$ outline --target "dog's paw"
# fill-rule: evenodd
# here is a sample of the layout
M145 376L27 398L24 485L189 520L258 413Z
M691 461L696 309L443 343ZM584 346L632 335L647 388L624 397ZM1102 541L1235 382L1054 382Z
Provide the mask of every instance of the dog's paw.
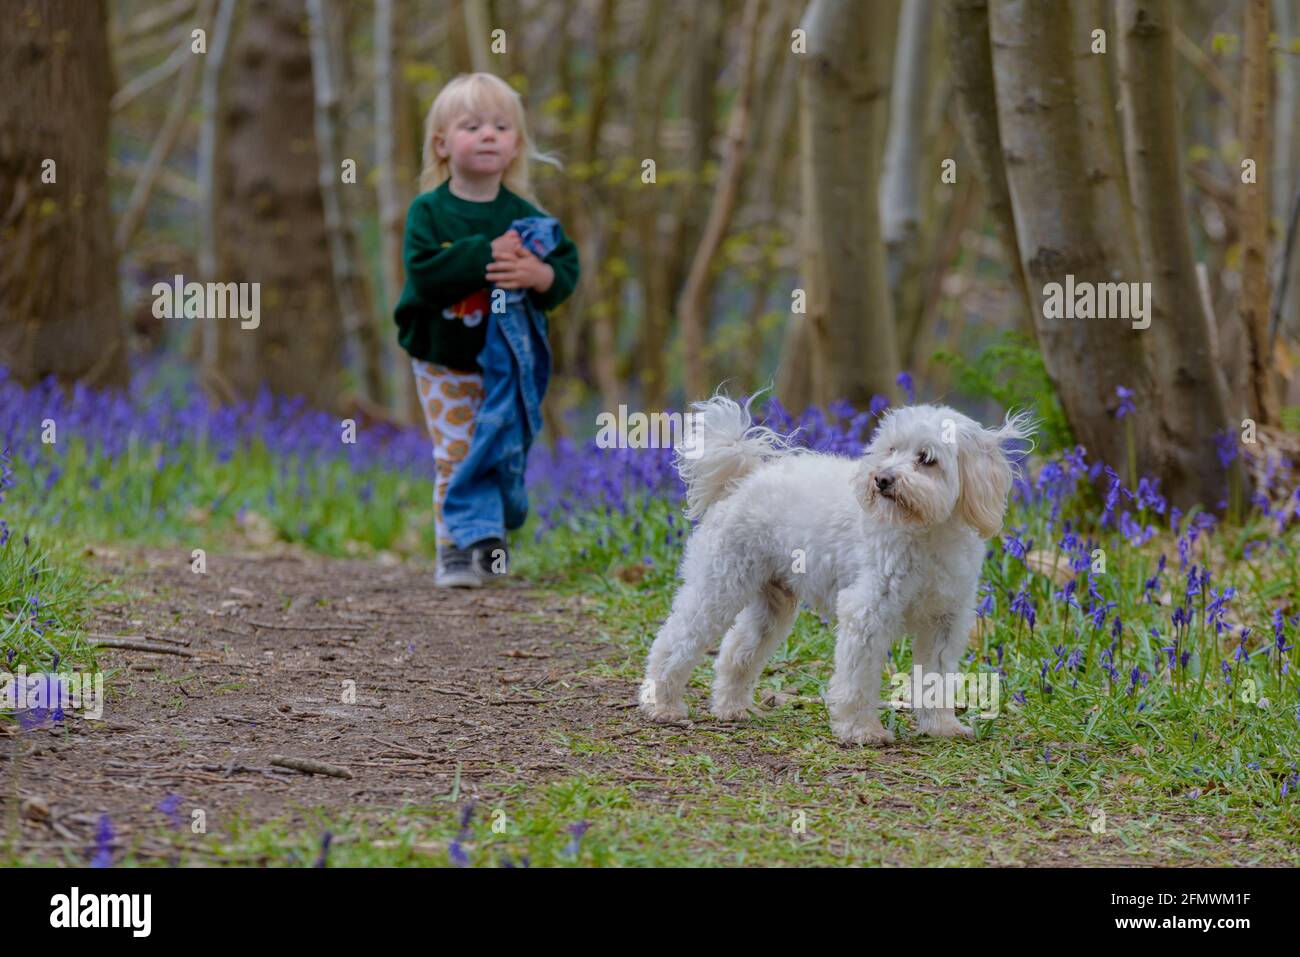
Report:
M894 734L878 722L832 722L832 729L837 739L846 744L862 745L876 747L893 744L895 740Z
M715 702L711 705L710 712L721 722L748 722L754 715L754 710L752 706L742 704L722 703Z
M924 721L918 722L918 730L920 734L941 738L964 738L973 740L975 736L974 730L960 723L955 717L945 716L944 718L931 721Z
M684 703L673 705L649 704L642 702L639 709L646 717L655 722L669 724L682 724L687 722L688 716L687 708Z

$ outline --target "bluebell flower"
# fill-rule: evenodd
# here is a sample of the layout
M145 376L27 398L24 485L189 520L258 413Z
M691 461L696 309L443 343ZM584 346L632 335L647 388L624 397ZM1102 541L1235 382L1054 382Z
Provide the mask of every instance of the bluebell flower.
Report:
M1216 447L1216 453L1222 467L1226 469L1237 456L1237 436L1234 430L1228 429L1213 435Z
M1167 505L1167 501L1159 492L1160 479L1154 479L1144 476L1139 479L1136 499L1139 508L1150 508L1158 514L1164 515Z
M1010 608L1013 614L1017 614L1027 622L1032 632L1036 619L1036 610L1035 605L1026 588L1023 584L1020 589L1012 598Z
M326 831L323 835L321 843L321 849L314 866L317 868L326 868L329 850L332 840L332 832Z
M1116 393L1120 400L1119 405L1115 414L1116 418L1122 418L1127 414L1135 412L1135 407L1132 401L1134 392L1126 387L1120 385L1116 387Z
M182 821L179 809L182 800L180 796L173 793L169 793L156 805L156 809L168 817L171 822L172 826L178 827L181 826Z
M109 815L104 813L99 820L95 836L95 852L91 862L92 867L100 868L112 866L113 860L113 845L115 834Z
M1246 640L1252 630L1246 626L1242 626L1240 634L1239 644L1233 653L1234 660L1238 662L1249 661L1249 654L1245 646Z
M1288 651L1292 650L1292 646L1285 643L1285 631L1283 614L1281 608L1275 608L1272 614L1272 622L1274 642L1274 648L1279 656Z
M565 848L562 853L567 856L576 857L579 851L580 843L581 839L590 827L590 822L583 821L569 825L566 829L571 836L571 840Z

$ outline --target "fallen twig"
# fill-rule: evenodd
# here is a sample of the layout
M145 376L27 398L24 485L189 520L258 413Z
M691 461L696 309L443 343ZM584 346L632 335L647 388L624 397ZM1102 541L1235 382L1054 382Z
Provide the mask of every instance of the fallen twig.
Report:
M279 755L272 755L270 765L284 767L310 774L317 774L350 779L354 778L353 773L347 768L318 761L314 759Z
M277 774L274 768L264 768L239 764L220 765L216 764L202 764L200 765L188 765L189 768L206 771L221 771L225 777L240 773L257 773L287 784L291 783L291 779Z
M315 631L335 631L339 630L370 631L366 626L345 624L321 625L285 624L267 623L249 618L240 619L259 628L282 630Z
M196 653L183 648L169 646L133 638L118 638L107 636L92 642L97 647L114 648L123 650L175 655L183 657L196 657Z
M86 637L94 639L154 641L188 646L191 643L190 639L181 639L158 635L151 639L145 635L113 635L93 633L87 633Z
M398 750L412 756L424 759L442 759L445 755L437 755L429 752L419 751L393 741L389 741L375 736L371 736L371 740L381 744Z
M258 722L251 718L235 715L221 714L217 714L213 716L215 720L256 725Z

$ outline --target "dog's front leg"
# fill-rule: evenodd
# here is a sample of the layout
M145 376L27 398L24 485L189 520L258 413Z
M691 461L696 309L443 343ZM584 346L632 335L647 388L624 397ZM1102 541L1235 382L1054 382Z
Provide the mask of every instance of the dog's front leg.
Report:
M826 696L833 734L844 743L876 746L893 743L894 735L882 726L880 719L880 685L886 651L902 625L899 616L881 611L884 601L870 589L857 587L841 592L837 604L837 635L834 672Z
M912 704L916 712L918 733L938 737L957 737L974 738L974 732L956 719L952 694L956 682L963 680L958 671L958 662L967 644L974 616L972 611L956 611L938 617L929 627L918 634L914 646L914 659L922 668L924 686L930 689L929 696L939 693L941 704L936 707L923 707L927 695L920 689L913 689Z

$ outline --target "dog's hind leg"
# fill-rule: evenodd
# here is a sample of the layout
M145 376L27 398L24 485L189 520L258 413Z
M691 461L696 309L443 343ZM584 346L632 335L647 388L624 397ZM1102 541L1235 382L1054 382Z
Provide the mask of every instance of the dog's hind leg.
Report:
M684 698L685 688L693 669L703 657L710 641L725 631L749 601L750 593L737 587L721 589L717 582L698 576L690 576L675 597L671 614L660 630L651 647L639 698L642 711L653 720L668 722L683 720L687 714Z
M716 662L711 712L722 721L739 721L748 719L756 687L766 661L787 637L797 612L798 602L792 590L774 580L763 585L761 595L742 610L735 623L725 636Z

